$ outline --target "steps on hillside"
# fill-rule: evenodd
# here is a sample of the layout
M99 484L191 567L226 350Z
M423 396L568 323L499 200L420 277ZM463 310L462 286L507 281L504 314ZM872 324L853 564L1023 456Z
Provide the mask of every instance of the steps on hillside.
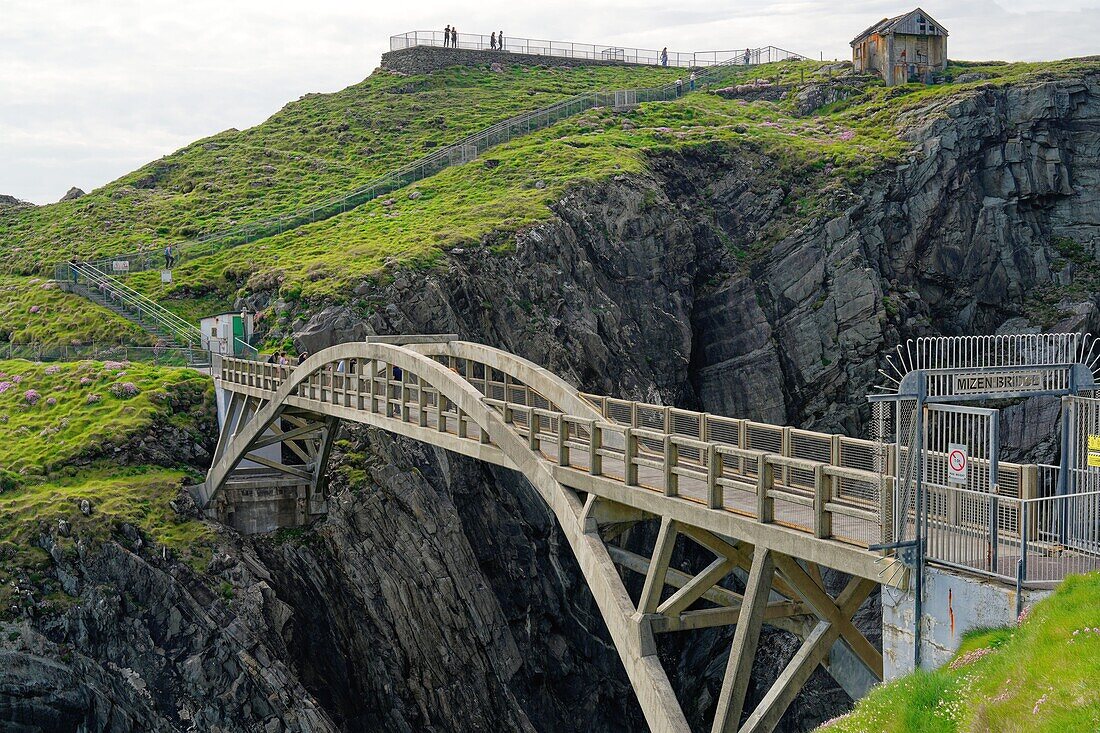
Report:
M120 304L105 296L97 291L81 285L69 285L67 289L74 293L80 295L88 300L109 310L138 325L148 333L154 336L167 347L174 348L185 348L188 344L182 344L171 334L159 327L155 319L150 318L131 312Z

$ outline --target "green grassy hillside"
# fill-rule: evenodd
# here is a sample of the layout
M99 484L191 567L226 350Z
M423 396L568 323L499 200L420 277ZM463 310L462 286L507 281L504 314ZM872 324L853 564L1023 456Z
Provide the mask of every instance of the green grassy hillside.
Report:
M0 362L0 467L9 478L42 476L65 470L76 457L112 456L112 447L143 434L156 420L171 421L186 429L195 416L189 411L209 409L213 391L210 379L192 370L160 367L128 362L75 362L51 365L12 360Z
M507 117L547 105L583 91L664 84L676 77L674 70L603 67L536 69L513 66L498 74L485 69L455 68L419 77L378 71L362 82L334 94L311 94L289 104L262 124L243 131L230 130L199 141L146 166L75 201L34 208L9 210L0 215L0 272L39 273L48 252L47 263L75 255L87 259L148 248L161 249L166 241L177 241L278 214L356 188L375 177Z
M914 674L875 690L850 713L819 728L824 733L950 733L974 731L1074 733L1100 730L1100 690L1095 683L1100 673L1100 574L1069 577L1015 628L980 630L968 634L954 660L939 670Z
M56 284L43 278L0 275L0 358L6 343L37 344L47 348L76 343L84 344L93 342L144 345L152 343L151 337L136 325L107 309L96 305L82 297L61 291Z
M648 103L627 114L597 108L490 150L481 159L451 169L331 219L183 263L166 287L154 271L129 275L127 282L187 318L231 307L237 298L260 292L280 298L294 308L350 300L354 285L366 278L379 278L399 267L431 267L448 249L484 244L507 251L516 233L551 216L550 206L572 187L623 173L642 173L656 154L706 147L735 158L739 152L764 153L777 164L773 175L791 183L790 208L803 219L827 213L841 190L904 156L910 146L901 133L924 118L941 113L948 102L993 84L1026 83L1100 69L1096 60L1037 64L955 65L949 72L980 72L985 78L967 83L886 88L868 79L840 79L819 62L785 62L741 70L724 85L770 83L773 93L725 95L698 92L673 102ZM500 73L462 67L410 78L382 71L340 93L306 96L251 130L227 132L196 143L74 202L0 214L0 271L29 272L69 251L88 257L133 250L289 210L308 201L345 192L396 165L503 117L587 89L653 85L679 74L674 70L623 68L532 69L517 66ZM798 114L796 96L809 83L839 88L841 99L806 116ZM781 222L762 230L758 248L762 252L786 233Z
M688 95L678 101L645 104L627 114L597 108L493 149L480 160L447 170L397 193L328 220L183 264L171 286L163 287L155 273L140 273L130 277L140 288L162 299L185 298L201 291L228 305L236 296L275 286L283 300L332 301L348 299L355 282L398 266L431 266L445 250L491 241L507 248L515 233L551 215L551 207L571 186L644 170L653 154L714 145L734 155L740 148L764 152L779 163L778 177L802 184L792 196L803 215L818 213L839 185L860 181L885 164L898 161L911 146L899 136L914 112L991 84L1013 83L1100 68L1100 63L1067 62L1059 64L1022 64L976 67L993 78L967 84L886 88L873 84L807 118L796 115L792 96L775 102L728 99L708 93ZM767 76L783 85L831 81L823 63L804 62L775 64L747 70L730 85ZM784 232L764 230L762 248Z

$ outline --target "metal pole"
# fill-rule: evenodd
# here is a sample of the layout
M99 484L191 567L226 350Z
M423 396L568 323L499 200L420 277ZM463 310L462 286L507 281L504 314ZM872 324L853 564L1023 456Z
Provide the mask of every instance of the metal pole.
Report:
M920 370L917 374L917 399L914 434L919 437L919 443L914 485L916 506L915 511L915 559L914 604L915 616L914 639L914 670L920 669L921 658L923 599L923 582L925 557L923 515L925 508L923 493L923 473L925 457L926 431L924 416L927 389L926 374Z

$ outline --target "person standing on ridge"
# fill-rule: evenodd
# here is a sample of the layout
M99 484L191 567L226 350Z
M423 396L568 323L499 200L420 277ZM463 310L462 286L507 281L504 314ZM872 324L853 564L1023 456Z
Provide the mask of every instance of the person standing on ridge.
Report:
M449 45L451 28L449 24L445 27L444 34L444 48L447 48Z
M498 50L504 50L504 40L503 31L499 30L497 33L497 46Z
M667 47L664 47L661 52L660 57L660 61L662 66L667 68L668 64L668 58Z
M496 34L494 31L491 35L490 42L491 50L496 50L497 44L497 39Z
M456 27L452 26L451 33L452 44L452 48L458 49L458 40L457 31Z

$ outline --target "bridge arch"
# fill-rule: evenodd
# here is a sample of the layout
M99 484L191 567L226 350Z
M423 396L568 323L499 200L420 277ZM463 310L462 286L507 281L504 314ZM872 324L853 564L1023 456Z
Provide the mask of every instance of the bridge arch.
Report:
M323 478L331 444L341 420L362 423L522 472L553 512L599 608L651 731L686 733L689 725L656 653L656 634L734 625L736 629L712 731L758 733L773 729L815 666L824 665L842 681L838 652L880 680L883 657L851 622L860 604L879 583L903 585L894 564L867 550L832 539L829 522L815 520L812 532L776 522L774 502L797 497L783 472L813 477L819 516L867 513L829 503L831 476L866 482L882 480L880 476L729 444L699 416L688 435L670 432L669 408L646 407L665 411L665 431L615 423L564 380L527 360L487 346L457 341L401 345L379 342L352 342L329 347L294 368L234 358L215 358L214 372L221 390L233 395L207 482L195 489L196 498L210 516L245 503L242 484L260 484L258 491L298 491L298 507L325 503ZM804 638L802 649L741 726L740 722L760 628L764 623L785 628ZM626 526L657 518L661 527L650 558L611 544ZM713 554L715 559L693 577L669 565L680 539ZM830 596L821 582L820 566L834 567L853 576L841 594ZM631 600L618 567L646 576L638 602ZM750 491L757 509L723 505L725 492ZM737 594L719 583L737 568L745 574L745 593ZM488 371L459 374L456 360ZM519 393L540 401L513 402L510 393L518 385ZM247 472L280 471L281 480ZM718 607L697 609L698 600ZM275 457L260 451L275 447Z
M296 368L264 365L269 385L278 387L236 434L228 437L196 498L204 508L214 503L230 476L290 404L309 410L308 400L301 400L301 391L313 392L312 380L320 376L319 407L325 405L325 379L346 373L352 360L375 371L380 363L392 375L395 367L402 369L402 380L414 375L421 400L425 385L449 401L484 433L479 445L484 459L522 472L552 510L577 559L619 653L651 730L687 733L688 724L657 654L651 629L634 621L635 607L603 542L585 532L584 505L575 493L560 485L547 465L532 453L527 442L484 400L484 396L463 377L419 350L385 343L353 342L330 347L313 355ZM459 347L453 353L461 358L489 358L504 371L539 379L538 386L572 407L582 408L583 399L561 386L557 377L547 378L548 372L516 357L505 359L487 348ZM373 420L360 419L355 421L382 425L389 422L389 395L383 416ZM367 414L376 415L374 394ZM415 429L396 431L418 438ZM311 473L316 477L324 467L316 465ZM598 417L589 404L587 411ZM337 414L344 420L354 417Z

